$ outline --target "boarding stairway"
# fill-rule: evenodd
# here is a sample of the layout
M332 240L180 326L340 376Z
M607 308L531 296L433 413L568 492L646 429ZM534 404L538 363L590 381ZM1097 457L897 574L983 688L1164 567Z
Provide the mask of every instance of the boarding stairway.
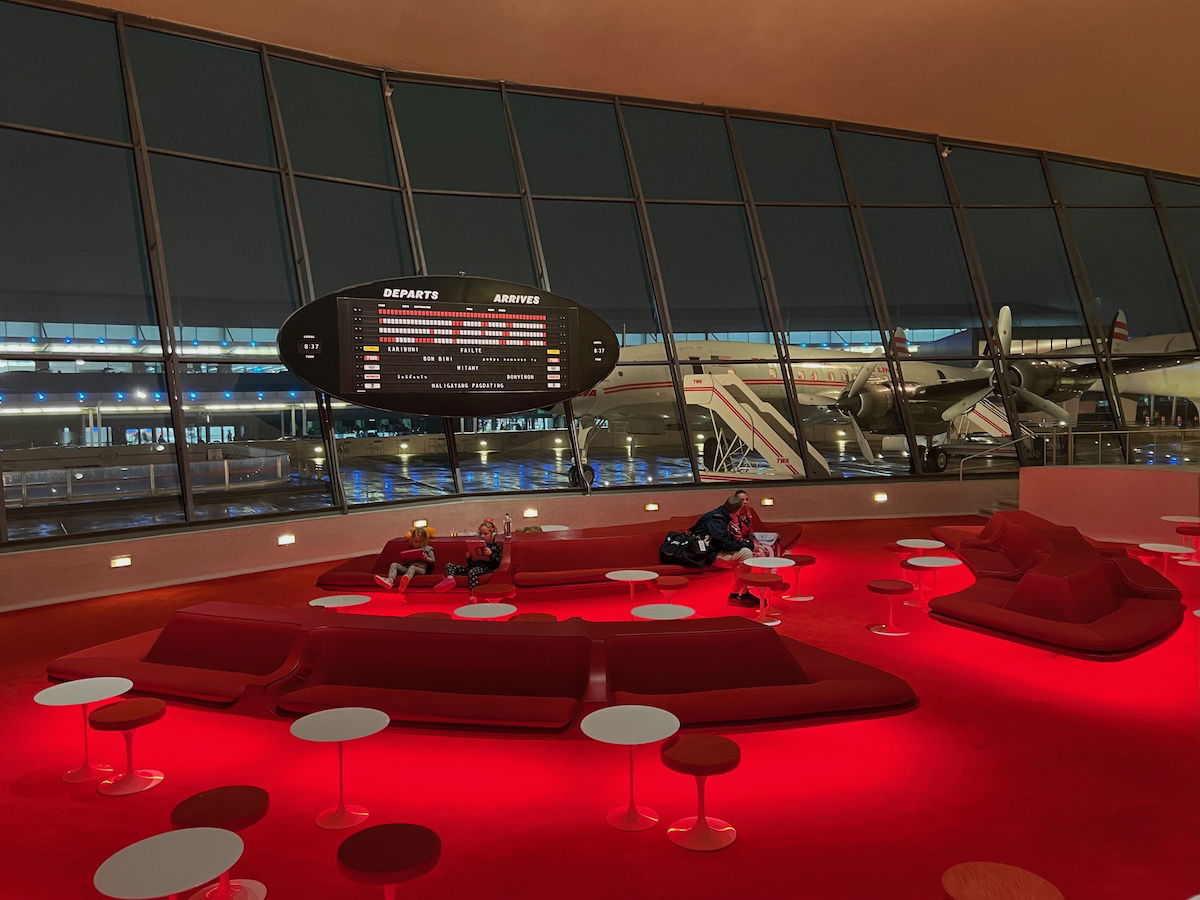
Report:
M1003 407L989 398L985 397L977 402L969 412L955 419L954 428L955 432L960 435L983 433L996 438L1011 439L1008 420ZM1023 423L1021 423L1021 434L1014 437L1037 437L1036 432Z
M708 472L702 473L702 480L722 480L722 473L755 471L763 478L797 479L806 477L802 457L805 451L818 467L828 472L828 464L810 442L802 449L786 419L769 403L763 400L735 373L685 375L683 393L687 404L709 410L737 440L731 441L718 431L715 463ZM753 464L748 458L751 452L765 460L765 466Z

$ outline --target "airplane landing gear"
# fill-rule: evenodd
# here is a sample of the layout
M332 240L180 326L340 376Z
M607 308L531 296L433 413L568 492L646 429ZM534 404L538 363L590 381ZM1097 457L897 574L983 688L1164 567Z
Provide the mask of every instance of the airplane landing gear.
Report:
M568 471L567 475L569 484L573 487L580 487L585 483L584 479L586 478L586 484L590 485L594 484L595 478L595 468L589 464L584 464L582 474L579 468L573 465Z
M934 446L930 446L925 449L924 460L924 466L927 471L936 472L940 473L945 471L948 465L948 454L942 447Z

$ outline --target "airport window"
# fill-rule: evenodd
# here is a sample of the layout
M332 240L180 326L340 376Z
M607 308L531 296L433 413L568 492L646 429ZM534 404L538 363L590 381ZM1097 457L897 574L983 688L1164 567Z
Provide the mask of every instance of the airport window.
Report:
M467 493L563 490L579 485L578 474L573 475L574 461L567 430L568 424L562 404L550 407L491 417L469 417L453 419L463 491ZM514 526L518 528L523 524L514 515Z
M351 284L415 274L400 194L396 192L304 178L296 178L305 236L316 294L320 296Z
M738 118L733 120L733 127L754 199L757 203L780 202L804 202L845 203L846 199L831 135L828 129L774 122Z
M1050 164L1052 174L1064 203L1071 205L1149 206L1151 201L1145 178L1140 175L1069 163L1055 161Z
M501 193L515 193L519 188L500 93L495 91L411 83L395 83L392 98L411 184L416 188Z
M1156 184L1164 206L1200 206L1200 184L1180 182L1162 178L1156 180Z
M0 445L3 449L3 484L8 540L19 541L182 522L183 510L166 387L160 366L102 361L80 364L39 361L36 369L16 370L4 366L0 372L0 406L20 405L20 415L5 415Z
M416 206L428 274L462 274L533 284L536 278L520 201L514 199L429 195L416 197Z
M757 211L783 318L784 330L788 332L828 332L830 336L821 341L840 347L858 340L878 344L880 337L850 215L844 208L759 207Z
M946 204L948 200L934 144L926 142L840 130L839 139L859 202L866 204Z
M1109 322L1120 309L1126 313L1130 338L1146 338L1150 343L1134 341L1114 343L1115 353L1153 352L1194 346L1179 292L1154 211L1150 209L1073 209L1069 211L1071 225L1082 256L1097 313L1102 322Z
M623 347L642 346L631 358L660 359L665 353L651 291L634 204L576 201L540 200L534 205L551 287L554 291L581 303L595 312L612 327Z
M622 113L628 132L642 189L647 198L659 199L740 200L740 192L724 120L719 116L624 105Z
M0 128L0 287L0 327L6 330L5 344L12 350L17 337L22 351L70 352L104 345L104 352L140 354L159 342L132 153L125 149ZM127 330L118 336L117 325Z
M521 152L532 194L539 195L630 197L631 188L613 104L510 93L509 99L521 147Z
M454 482L448 455L442 418L391 412L337 403L332 412L338 455L339 472L347 502L353 505L407 500L454 493Z
M0 120L122 141L129 141L128 123L113 23L0 1L0 57L3 61L3 75L0 79Z
M327 175L386 185L398 185L380 80L280 58L271 58L271 70L277 92L293 168L299 172Z
M126 32L147 143L153 147L268 166L277 164L259 54L132 27Z
M1174 232L1175 244L1179 247L1194 290L1200 292L1200 209L1177 208L1168 210L1166 215L1169 226Z
M1011 309L1014 327L1024 334L1044 334L1046 339L1063 338L1086 340L1088 336L1054 212L1049 209L973 209L968 212L968 221L981 262L992 305L997 312L1006 305ZM1030 347L1024 352L1042 352Z
M268 329L269 342L226 340L208 352L274 357L273 332L300 303L286 229L279 175L155 154L152 166L175 320L178 327L240 327Z
M672 327L676 335L699 332L712 340L734 340L737 332L769 332L762 290L745 213L741 207L670 204L651 204L650 219L665 287Z
M909 341L909 350L922 354L977 354L973 333L981 324L953 215L949 209L897 209L877 208L864 211L871 243L877 262L893 326L912 330L924 328L956 328L955 335L932 344Z
M1039 158L963 147L953 147L949 159L950 169L963 203L969 205L1050 205L1050 200Z

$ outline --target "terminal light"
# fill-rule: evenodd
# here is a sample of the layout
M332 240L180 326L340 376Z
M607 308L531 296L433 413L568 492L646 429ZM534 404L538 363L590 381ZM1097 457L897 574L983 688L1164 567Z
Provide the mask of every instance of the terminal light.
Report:
M648 503L644 505L645 511L659 511L659 504L655 503Z
M487 441L485 440L480 440L479 442L479 446L482 447L486 447L487 445Z
M117 556L110 559L110 568L129 567L132 563L132 558L128 555L124 555L120 556Z
M760 500L760 505L765 506L773 506L775 501L773 497L765 497Z
M400 449L403 450L408 450L409 448L409 444L404 442L403 441L400 445Z
M289 533L277 535L277 545L280 546L293 545L296 541L296 535Z
M428 527L428 521L425 519L417 519L412 522L414 528L424 528Z
M538 509L530 507L523 510L522 514L524 518L534 518L538 517Z
M876 492L873 496L873 501L879 503L883 503L888 501L888 494L885 492Z

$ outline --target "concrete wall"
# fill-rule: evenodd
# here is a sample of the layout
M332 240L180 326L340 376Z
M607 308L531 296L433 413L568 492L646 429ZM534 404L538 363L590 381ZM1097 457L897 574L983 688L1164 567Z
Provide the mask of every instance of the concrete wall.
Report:
M140 537L121 537L65 546L0 553L0 609L14 609L367 554L423 517L442 534L473 531L485 515L501 521L505 511L513 515L514 529L533 524L563 524L575 527L641 522L647 519L699 514L718 505L732 490L732 486L672 489L661 491L603 491L587 497L574 493L560 495L538 494L448 500L375 510L241 524ZM1014 479L956 481L946 480L898 480L890 483L798 485L745 484L765 520L811 520L973 514L1017 493ZM109 560L120 555L132 556L131 566L111 569ZM283 533L295 535L295 544L278 546L277 537ZM758 505L763 497L775 498L771 508ZM537 517L523 518L525 508L536 508ZM658 511L646 512L645 503L658 502ZM885 503L872 499L878 492L887 492Z

